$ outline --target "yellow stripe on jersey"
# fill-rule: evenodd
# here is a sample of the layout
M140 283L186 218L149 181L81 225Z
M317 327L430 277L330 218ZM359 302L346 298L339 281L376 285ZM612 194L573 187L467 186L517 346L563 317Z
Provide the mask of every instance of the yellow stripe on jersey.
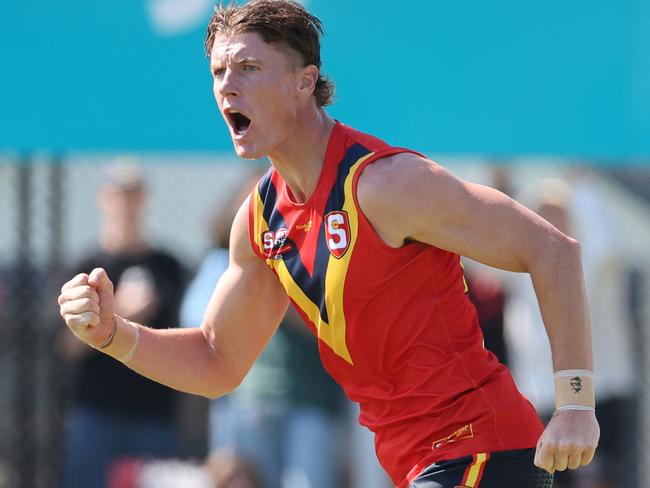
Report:
M266 259L267 264L274 269L287 293L308 317L311 322L319 329L322 321L319 308L307 297L299 286L294 280L282 259ZM253 224L254 240L262 254L266 254L261 237L263 233L269 230L268 224L263 216L264 204L260 196L258 191L255 191L255 206L253 214Z
M325 281L325 301L330 323L318 328L318 335L336 354L342 357L351 364L353 364L346 343L346 324L343 299L347 272L349 264L356 242L358 234L358 213L353 196L352 182L357 171L364 162L375 153L371 153L361 158L351 167L344 184L344 205L342 210L348 214L348 227L350 231L350 243L348 248L340 259L330 255L328 263Z
M464 291L466 294L469 290L469 289L464 273L463 273L463 278L462 276L464 287ZM465 271L464 262L463 264L462 258L459 257L461 269L463 270L463 272Z
M481 469L486 461L487 459L487 453L479 453L475 455L475 459L473 463L467 468L463 482L464 486L470 488L474 488L478 487L478 482L480 482Z
M343 307L344 285L350 260L358 235L358 212L354 202L352 184L355 174L364 161L375 153L369 153L355 162L348 174L344 183L344 205L342 210L347 212L350 232L350 244L344 255L340 259L330 255L325 276L325 304L330 323L322 319L319 307L307 296L296 282L282 259L266 259L267 264L275 271L289 296L315 326L319 338L337 355L349 363L353 363L346 341L346 324ZM266 254L261 237L263 232L269 230L268 223L263 217L264 203L256 190L255 207L253 213L253 223L254 241L262 254Z
M255 207L253 210L253 225L252 230L254 235L252 236L260 254L264 255L265 253L261 236L265 232L269 230L268 224L263 217L264 202L262 200L257 187L254 191L254 203Z
M322 321L319 308L306 296L300 287L294 280L282 259L266 259L267 264L274 269L287 293L308 317L311 322L319 329ZM255 208L253 213L254 217L253 226L254 240L262 254L266 254L261 237L263 233L269 229L268 224L263 216L264 204L257 190L255 193Z

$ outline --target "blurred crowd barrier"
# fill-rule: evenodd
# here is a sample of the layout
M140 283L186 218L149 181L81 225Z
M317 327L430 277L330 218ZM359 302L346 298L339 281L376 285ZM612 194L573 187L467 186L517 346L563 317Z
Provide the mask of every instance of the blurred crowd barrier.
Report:
M112 155L67 155L63 157L37 155L0 155L0 487L62 487L70 392L77 373L64 359L56 298L61 285L83 256L96 246L100 227L98 197L106 167L116 160ZM650 468L643 455L650 447L650 221L650 185L638 184L650 177L650 165L617 169L558 159L517 159L497 161L474 157L442 157L437 160L465 179L497 187L536 211L582 241L588 292L592 303L596 378L602 377L599 390L607 403L603 411L604 454L585 476L558 480L558 486L581 488L639 486L650 479ZM127 157L139 166L148 191L143 222L149 241L179 258L189 283L213 244L209 230L215 215L230 215L234 189L242 186L265 165L226 157L142 154ZM519 384L543 416L548 413L547 377L551 374L544 351L547 346L531 301L530 285L519 276L493 272L469 262L468 273L474 275L476 298L485 313L486 342L512 367ZM209 457L208 402L184 396L178 408L179 448L174 464L163 466L139 460L123 460L112 473L113 488L135 486L134 474L183 480L163 486L217 486L211 473L220 464ZM361 431L350 428L357 414L347 405L348 414L339 417L339 447L335 456L341 470L337 487L359 488L389 486L373 459L371 440ZM618 482L607 480L607 471L615 470ZM495 282L500 294L495 299ZM493 321L498 311L502 320Z

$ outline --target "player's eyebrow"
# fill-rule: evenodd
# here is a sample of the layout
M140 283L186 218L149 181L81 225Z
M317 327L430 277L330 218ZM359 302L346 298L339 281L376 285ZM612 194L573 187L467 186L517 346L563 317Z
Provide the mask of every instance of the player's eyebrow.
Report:
M260 64L260 61L253 57L247 56L245 57L239 58L235 58L234 61L237 64L256 63Z
M239 58L235 56L232 56L232 62L239 65L244 64L250 63L261 64L260 60L256 58L250 56L246 56ZM210 69L213 73L217 69L223 68L224 63L220 62L214 62L210 64Z

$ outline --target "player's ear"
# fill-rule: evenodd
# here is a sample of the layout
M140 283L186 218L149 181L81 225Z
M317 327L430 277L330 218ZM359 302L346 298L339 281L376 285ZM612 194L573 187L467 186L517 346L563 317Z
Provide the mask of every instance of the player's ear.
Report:
M319 77L319 70L317 66L312 64L304 67L299 70L299 90L310 96L314 93L317 81Z

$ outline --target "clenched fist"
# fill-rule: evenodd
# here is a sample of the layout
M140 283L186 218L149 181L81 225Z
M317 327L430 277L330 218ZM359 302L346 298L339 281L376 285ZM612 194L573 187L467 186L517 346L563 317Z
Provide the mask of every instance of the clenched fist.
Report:
M77 275L63 285L58 300L61 316L70 330L82 341L94 347L100 346L106 343L114 329L115 311L113 284L103 268L94 268L90 274L82 273Z
M565 411L556 411L543 433L538 442L535 458L535 465L551 473L567 469L575 469L581 466L589 464L593 458L599 440L600 432L594 411L582 411L569 410Z

